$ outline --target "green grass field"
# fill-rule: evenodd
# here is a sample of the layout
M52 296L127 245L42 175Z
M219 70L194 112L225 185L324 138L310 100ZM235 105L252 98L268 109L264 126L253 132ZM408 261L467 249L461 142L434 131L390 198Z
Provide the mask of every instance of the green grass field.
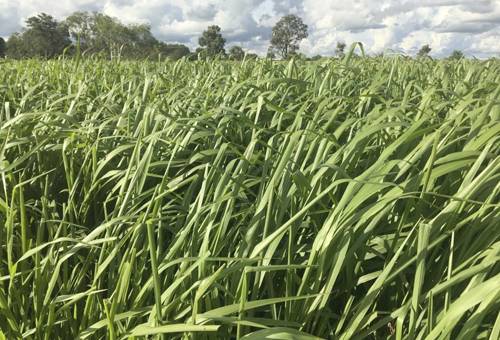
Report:
M267 60L236 62L113 62L96 60L7 61L0 63L0 339L309 339L499 339L500 330L500 61L411 60L403 58L356 58L348 55L344 60L273 62Z

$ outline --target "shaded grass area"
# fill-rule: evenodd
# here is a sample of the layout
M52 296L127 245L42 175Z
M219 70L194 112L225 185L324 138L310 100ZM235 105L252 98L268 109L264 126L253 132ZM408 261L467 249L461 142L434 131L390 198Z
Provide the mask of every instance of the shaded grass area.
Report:
M333 338L498 339L500 332L500 203L500 63L496 61L419 61L397 58L348 58L342 61L276 63L267 60L241 62L109 62L96 60L3 62L0 71L0 337L43 339L112 339L157 337L193 339L302 339Z

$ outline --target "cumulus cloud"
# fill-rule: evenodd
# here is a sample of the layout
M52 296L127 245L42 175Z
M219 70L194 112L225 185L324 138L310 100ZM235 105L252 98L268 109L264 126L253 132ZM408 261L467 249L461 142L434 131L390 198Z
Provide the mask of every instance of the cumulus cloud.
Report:
M330 54L338 40L347 42L362 41L369 53L377 53L389 49L408 54L415 54L423 44L430 44L432 48L431 54L438 57L448 55L453 49L461 49L467 54L482 57L497 55L499 47L493 38L500 33L500 22L498 18L500 11L500 2L495 0L381 0L376 2L368 0L346 1L337 1L322 5L325 0L304 0L304 15L312 27L310 37L301 44L311 53ZM493 44L480 43L483 41L494 42Z
M40 12L45 12L61 19L77 10L101 11L128 23L138 22L150 24L155 35L159 40L184 43L195 49L200 34L209 25L216 24L221 26L228 45L238 44L250 51L264 54L269 43L272 27L284 14L296 14L301 16L309 27L309 37L300 43L302 51L309 55L319 54L333 55L337 41L349 43L362 40L368 53L377 53L388 49L413 55L423 44L430 44L432 48L431 54L438 57L448 55L453 49L462 49L466 54L481 57L498 56L500 48L500 0L494 0L335 0L179 0L56 0L41 1L35 0L0 0L0 36L8 37L12 32L20 30L26 18Z

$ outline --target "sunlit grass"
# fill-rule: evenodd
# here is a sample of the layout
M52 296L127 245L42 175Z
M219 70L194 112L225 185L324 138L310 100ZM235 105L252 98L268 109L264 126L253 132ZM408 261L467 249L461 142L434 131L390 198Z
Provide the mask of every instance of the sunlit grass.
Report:
M391 58L348 58L342 61L273 63L269 61L156 63L150 62L109 62L97 60L3 62L0 67L0 338L65 339L119 339L165 333L164 338L229 339L298 339L335 338L498 339L500 332L500 206L500 63L496 61L420 61Z

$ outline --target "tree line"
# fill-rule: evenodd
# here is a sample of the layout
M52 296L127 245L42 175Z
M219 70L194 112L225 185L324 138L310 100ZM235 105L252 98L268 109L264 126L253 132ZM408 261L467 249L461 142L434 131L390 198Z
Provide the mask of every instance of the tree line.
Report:
M72 14L62 21L58 21L49 14L43 13L30 17L25 21L26 27L10 36L7 41L0 37L0 57L7 57L17 59L40 57L45 58L53 58L64 54L69 55L99 55L111 59L119 58L138 59L161 59L168 58L176 60L185 57L192 59L215 57L234 60L241 60L245 57L250 58L258 58L257 54L245 52L241 46L232 46L227 53L225 47L226 41L218 25L212 25L207 28L198 39L199 46L195 51L191 51L186 45L165 43L155 38L151 31L151 26L147 24L124 24L117 19L99 12L78 11ZM295 15L286 15L279 20L272 29L272 35L266 57L274 59L278 57L282 59L297 58L313 60L323 58L319 55L309 58L299 52L299 42L308 37L308 28L301 18ZM431 50L430 45L423 45L417 54L419 58L428 57ZM345 52L346 44L338 41L335 51L336 56L343 57ZM449 58L460 59L465 56L461 51L455 50Z
M151 27L146 24L139 24L125 25L117 19L98 12L75 12L62 21L58 21L50 15L43 13L30 17L25 21L26 27L20 32L16 32L9 37L7 43L3 42L3 54L8 57L17 59L38 57L47 58L53 58L63 54L71 55L77 53L84 55L98 54L111 58L121 57L130 58L141 58L156 57L160 55L176 59L189 55L190 51L187 46L179 44L167 44L156 39L151 32Z
M250 58L258 58L257 54L245 52L241 46L232 46L227 53L225 47L226 41L218 25L212 25L207 28L198 39L199 46L193 53L187 46L180 44L171 44L160 41L152 34L150 25L144 24L124 24L117 19L99 12L91 12L79 11L72 14L62 21L57 20L49 14L43 13L28 18L22 31L12 34L6 42L0 37L0 57L6 57L17 59L38 57L45 58L53 58L63 54L70 55L77 53L84 55L101 55L111 59L118 58L164 58L179 59L183 57L194 59L201 57L217 57L235 60L241 60L246 56ZM276 55L286 58L296 54L298 47L298 42L307 36L307 27L298 16L289 15L282 18L273 29L271 44L268 55L272 57Z

